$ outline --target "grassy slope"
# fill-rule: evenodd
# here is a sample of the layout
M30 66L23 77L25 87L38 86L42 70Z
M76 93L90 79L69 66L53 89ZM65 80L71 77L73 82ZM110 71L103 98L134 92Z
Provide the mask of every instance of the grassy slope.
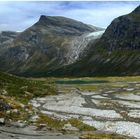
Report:
M37 97L41 97L49 95L56 94L56 89L54 85L51 80L47 79L44 81L40 80L28 79L18 77L8 74L1 72L0 73L0 117L5 119L6 122L13 121L22 121L28 123L29 123L30 118L33 114L34 116L34 111L32 107L33 106L29 104L29 101L33 98ZM9 106L11 108L6 108Z
M5 90L6 94L4 94L4 95L10 97L8 96L14 97L23 102L27 102L31 99L35 97L39 97L52 94L55 94L56 90L53 84L48 79L45 81L41 81L31 80L23 78L20 78L15 76L0 72L0 95L3 95L3 93Z
M129 86L128 82L139 82L140 80L140 76L125 76L123 77L89 77L75 78L77 77L69 78L53 78L54 81L59 84L58 86L60 91L65 91L63 92L68 93L74 88L76 88L82 91L92 91L97 92L101 90L103 91L106 90L113 90L115 87L116 89L124 87L125 88L129 88ZM129 92L125 92L128 94L129 94Z

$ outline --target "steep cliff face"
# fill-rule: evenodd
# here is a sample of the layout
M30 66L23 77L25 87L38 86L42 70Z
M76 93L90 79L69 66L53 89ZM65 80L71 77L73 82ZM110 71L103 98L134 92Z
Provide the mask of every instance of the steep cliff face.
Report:
M127 15L122 16L115 19L112 22L108 27L105 32L102 36L96 43L95 45L95 42L90 42L88 45L89 50L90 50L87 56L83 58L79 61L69 66L60 68L55 71L51 71L53 72L49 75L62 75L71 76L69 75L78 76L98 76L125 75L139 75L140 73L140 6L138 6L134 11Z
M0 53L0 60L1 58L0 65L0 69L6 71L18 74L22 74L25 73L31 75L37 74L41 72L43 73L44 72L55 69L63 65L67 65L72 63L76 61L79 57L79 56L86 46L87 42L85 45L80 46L80 49L73 49L79 46L79 41L84 40L85 36L90 33L93 32L103 30L97 27L91 26L90 26L81 22L71 19L57 16L57 17L46 16L42 15L37 23L34 24L34 25L23 32L19 34L10 46L4 53Z
M139 5L136 9L129 14L120 17L115 19L107 29L100 40L97 44L96 47L99 55L102 55L98 58L100 58L99 62L97 66L97 69L94 70L93 73L98 74L99 71L99 74L108 75L139 75L140 73L140 7ZM91 54L89 61L93 62L93 64L96 62L94 58L96 56L92 55Z
M110 51L113 52L111 51L117 50L121 50L126 49L126 50L130 49L132 50L136 49L140 49L140 6L139 6L131 13L127 15L125 15L115 19L110 25L107 29L105 33L100 41L100 43L104 44L104 47Z
M0 49L5 48L6 46L6 48L11 45L11 44L15 38L16 38L19 33L10 31L2 31L0 34Z

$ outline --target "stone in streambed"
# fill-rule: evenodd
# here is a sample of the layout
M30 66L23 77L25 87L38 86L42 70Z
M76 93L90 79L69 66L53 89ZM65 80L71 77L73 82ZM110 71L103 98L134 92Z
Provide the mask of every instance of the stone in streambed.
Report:
M79 131L79 129L75 127L73 127L70 123L66 123L68 124L65 124L63 128L62 129L62 130L69 131Z

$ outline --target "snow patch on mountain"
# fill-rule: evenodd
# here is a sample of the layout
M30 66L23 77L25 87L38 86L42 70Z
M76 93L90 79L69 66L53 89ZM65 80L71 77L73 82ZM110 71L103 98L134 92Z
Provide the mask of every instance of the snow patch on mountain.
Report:
M77 61L80 55L82 51L83 52L85 48L86 48L88 44L91 40L94 41L95 41L95 40L100 38L104 32L104 30L102 31L100 31L89 33L84 34L81 36L74 38L69 47L70 51L69 49L69 52L66 57L68 60L68 64L70 64L76 61L76 59Z

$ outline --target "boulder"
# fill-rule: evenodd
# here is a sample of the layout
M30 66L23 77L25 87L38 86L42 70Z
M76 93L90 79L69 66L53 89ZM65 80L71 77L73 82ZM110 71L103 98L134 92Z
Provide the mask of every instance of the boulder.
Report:
M66 123L68 124L65 124L63 128L62 129L62 130L69 131L79 131L79 129L75 127L73 127L70 123Z

